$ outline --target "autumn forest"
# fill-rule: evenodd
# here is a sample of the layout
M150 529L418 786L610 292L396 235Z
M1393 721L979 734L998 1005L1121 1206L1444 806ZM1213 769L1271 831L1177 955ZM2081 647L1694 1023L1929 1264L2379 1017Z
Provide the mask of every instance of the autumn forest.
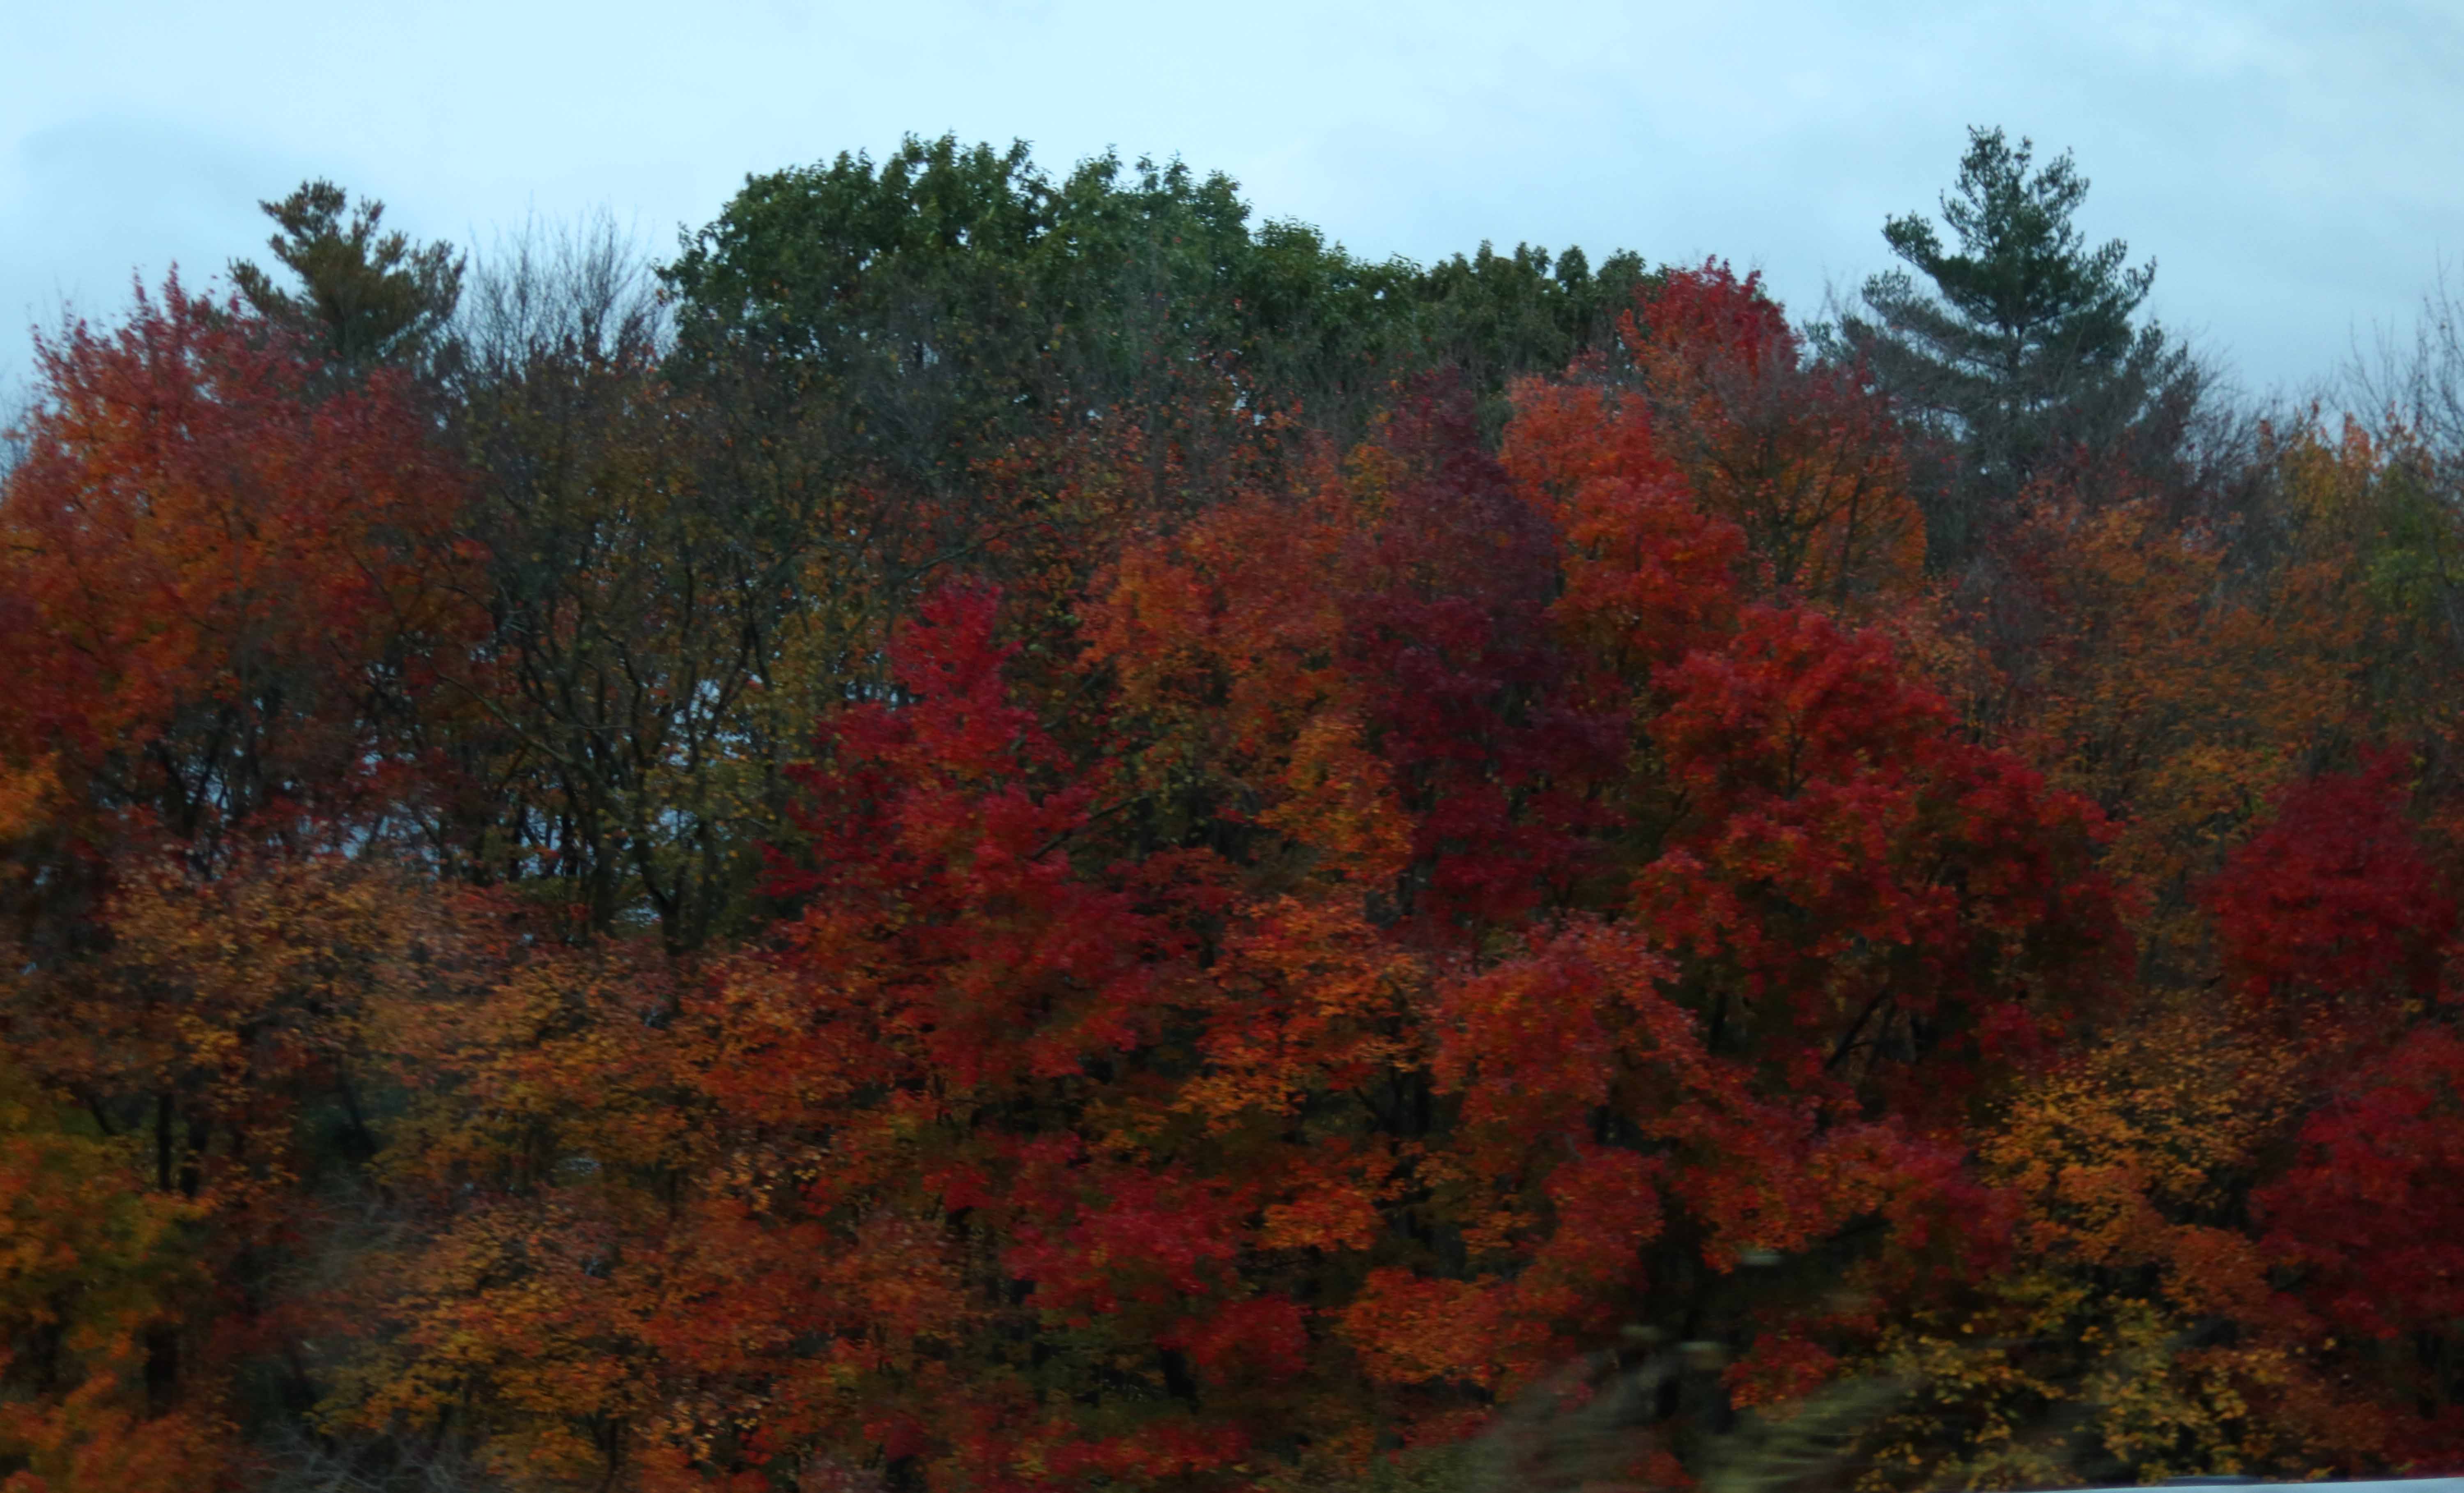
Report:
M934 141L759 176L663 259L588 225L470 246L415 242L326 181L271 202L264 257L137 288L119 311L45 332L0 465L0 1477L7 1493L912 1493L2048 1488L2236 1473L2292 1479L2464 1470L2464 342L2436 316L2319 405L2255 401L2149 316L2154 267L2074 226L2089 182L2072 159L1979 128L1933 207L1879 224L1878 274L1827 307L1783 307L1731 264L1488 247L1430 264L1365 259L1188 167Z

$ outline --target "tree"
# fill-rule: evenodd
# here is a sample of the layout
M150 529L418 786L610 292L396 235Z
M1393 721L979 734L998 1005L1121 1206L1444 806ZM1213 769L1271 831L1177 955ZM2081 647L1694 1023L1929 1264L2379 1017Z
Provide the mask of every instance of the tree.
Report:
M461 289L464 260L444 241L416 246L401 231L381 232L384 203L363 197L345 218L347 193L329 180L306 181L287 198L259 204L282 230L268 240L274 255L297 280L297 290L282 289L271 274L252 262L232 261L231 280L249 306L267 320L301 331L342 369L360 371L385 363L432 372L450 353L451 324Z
M0 813L14 821L8 891L61 888L60 841L37 848L37 830L101 846L130 826L173 837L203 867L242 833L290 840L395 834L420 818L426 786L413 724L433 702L440 659L463 655L480 622L466 604L473 547L454 531L462 494L456 473L440 458L398 372L339 389L325 387L295 338L186 294L174 279L107 336L77 325L58 343L39 346L44 398L28 426L26 454L0 494L0 595L10 598L17 673L0 710Z
M1724 262L1711 261L1697 270L1670 270L1620 321L1622 339L1653 410L1657 434L1704 507L1743 530L1768 588L1837 608L1903 600L1920 579L1924 548L1923 519L1910 496L1901 441L1886 402L1860 386L1852 368L1808 362L1800 337L1751 274L1740 281Z
M1637 255L1612 253L1595 270L1580 250L1480 250L1423 268L1404 259L1364 260L1302 224L1252 221L1231 178L1105 154L1057 175L1037 166L1024 143L965 145L946 137L908 140L882 160L847 153L827 164L752 177L715 221L690 237L664 274L680 306L679 381L690 382L750 351L781 373L775 393L829 416L841 446L923 483L963 478L969 460L1057 406L1155 420L1199 370L1245 412L1296 409L1347 443L1417 374L1456 369L1487 400L1516 375L1555 372L1579 353L1613 341L1616 317L1644 274Z
M678 300L680 344L670 372L683 384L702 387L737 375L732 403L757 406L773 428L796 417L844 468L869 467L939 500L965 487L972 462L999 449L1058 405L1102 413L1149 401L1177 364L1242 354L1240 281L1256 277L1244 206L1228 178L1100 156L1058 181L1036 165L1024 144L963 146L948 135L930 143L913 138L877 164L864 154L750 179L716 220L691 237L662 274ZM1287 243L1274 267L1313 279L1331 253L1322 244ZM1261 305L1290 304L1292 296L1268 294ZM737 370L748 362L768 376L749 380Z
M2132 323L2154 281L2154 262L2128 268L2126 244L2117 238L2090 250L2072 219L2090 187L2066 152L2035 171L2032 142L2010 143L2000 128L1972 127L1954 191L1942 199L1942 217L1958 243L1950 250L1934 224L1917 213L1889 218L1882 234L1905 267L1870 277L1861 294L1865 314L1843 317L1834 348L1863 360L1870 375L1917 423L1956 450L1956 461L1926 517L1936 567L1955 568L2002 522L2028 483L2063 466L2080 447L2097 454L2167 440L2165 414L2192 385L2189 358L2153 323Z
M744 821L758 819L785 737L801 739L815 705L776 671L794 641L827 538L856 533L862 516L842 492L700 481L710 406L679 395L658 373L662 324L646 268L605 230L555 246L523 239L477 274L451 429L473 475L466 527L486 545L489 645L468 680L484 720L451 740L489 797L465 802L456 869L483 882L527 882L567 906L590 931L654 917L675 947L688 947L741 902L753 861ZM781 709L796 716L786 731L769 716Z
M41 1091L14 1061L0 1068L0 1485L14 1493L146 1493L220 1484L229 1472L229 1438L212 1395L180 1384L175 1360L163 1352L204 1284L190 1241L197 1205L136 1180L140 1150L135 1137L101 1132Z
M1895 1313L1857 1372L1898 1379L1917 1392L1867 1434L1868 1488L2150 1484L2180 1474L2375 1468L2386 1428L2345 1364L2318 1353L2319 1323L2279 1286L2287 1252L2247 1228L2253 1180L2284 1146L2308 1091L2299 1078L2299 1060L2279 1038L2189 1010L2137 1017L2068 1051L2060 1062L2032 1076L1969 1137L1981 1174L2016 1216L2010 1255L1962 1291L1951 1308ZM2347 1202L2326 1218L2380 1217Z

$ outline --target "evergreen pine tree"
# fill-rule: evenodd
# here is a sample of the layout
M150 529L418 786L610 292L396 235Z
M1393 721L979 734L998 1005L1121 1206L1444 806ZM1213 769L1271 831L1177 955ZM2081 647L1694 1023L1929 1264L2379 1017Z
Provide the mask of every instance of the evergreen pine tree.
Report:
M363 197L353 209L342 187L322 179L304 183L287 198L259 206L282 230L268 241L275 259L296 277L297 290L283 290L270 272L252 262L235 261L229 267L232 281L250 307L269 320L294 327L314 339L331 361L349 372L390 363L433 373L451 346L451 322L460 295L465 261L444 241L417 247L402 231L382 232L383 203Z
M1903 266L1869 278L1862 290L1862 313L1843 317L1837 339L1909 417L1956 453L1952 467L1926 495L1931 559L1937 568L1957 568L2032 482L2085 455L2162 462L2179 441L2181 397L2195 381L2191 360L2154 322L2133 323L2154 282L2155 263L2130 267L2123 240L2089 248L2072 219L2090 187L2067 152L2037 167L2029 139L2013 144L1998 128L1973 128L1954 189L1942 198L1942 217L1957 246L1948 248L1935 224L1918 213L1889 218L1883 236Z

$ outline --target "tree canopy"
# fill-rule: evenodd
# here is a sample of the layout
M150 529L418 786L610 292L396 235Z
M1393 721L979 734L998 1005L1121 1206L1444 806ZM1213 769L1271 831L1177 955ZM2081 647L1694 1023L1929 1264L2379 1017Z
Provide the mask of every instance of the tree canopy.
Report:
M2435 420L2289 418L2186 462L2179 402L2208 398L2143 311L2153 270L2080 236L2077 169L1979 130L1943 216L1885 226L1907 266L1826 340L1729 264L1485 247L1429 265L1362 261L1307 225L1259 220L1226 178L1106 156L1050 174L1024 149L930 140L757 178L662 265L594 231L478 254L414 245L323 182L274 205L276 262L217 298L177 281L38 346L42 384L0 493L0 1483L10 1493L583 1493L1457 1492L1827 1482L1866 1492L2451 1471L2464 1457L2456 1197L2464 1195L2464 455ZM2409 408L2445 408L2433 360Z

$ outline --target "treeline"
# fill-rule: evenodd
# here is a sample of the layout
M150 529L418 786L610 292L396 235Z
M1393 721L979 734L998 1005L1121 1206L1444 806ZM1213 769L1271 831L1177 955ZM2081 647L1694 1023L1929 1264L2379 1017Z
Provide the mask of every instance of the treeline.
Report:
M2464 356L2446 322L2355 387L2358 422L2243 408L2143 311L2154 273L2074 229L2083 177L1978 130L1941 209L1884 226L1899 268L1812 326L1727 268L1538 250L1378 263L1247 208L1229 180L1106 157L1056 177L1011 150L937 141L759 178L658 265L605 231L527 235L481 258L411 241L326 182L272 204L272 256L205 296L177 281L37 345L41 383L0 489L0 1471L16 1490L1518 1488L1820 1477L1874 1490L2456 1469L2464 1429L2464 1046L2455 1028Z

